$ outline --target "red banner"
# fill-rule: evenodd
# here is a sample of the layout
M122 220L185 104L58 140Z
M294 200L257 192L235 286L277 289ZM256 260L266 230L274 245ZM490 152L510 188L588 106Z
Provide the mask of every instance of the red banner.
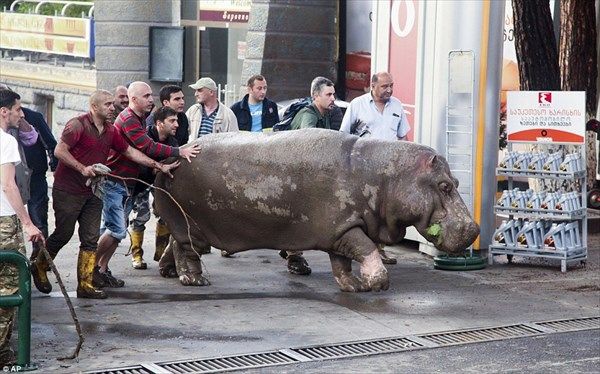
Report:
M403 104L411 129L407 136L410 141L414 140L414 132L417 125L415 122L416 84L417 63L418 13L419 2L412 0L393 0L391 4L390 28L389 71L392 75L394 79L394 96L398 98Z

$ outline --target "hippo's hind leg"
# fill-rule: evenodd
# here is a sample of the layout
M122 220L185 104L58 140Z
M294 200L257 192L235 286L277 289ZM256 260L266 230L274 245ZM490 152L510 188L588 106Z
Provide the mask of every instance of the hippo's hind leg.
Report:
M173 251L177 272L181 284L185 286L205 286L210 285L209 280L202 275L202 268L201 255L210 252L210 246L205 245L200 248L198 248L196 243L193 248L187 243L182 243L174 242Z
M363 287L361 280L352 274L352 259L333 253L329 253L330 260L331 262L333 275L341 290L347 292L356 292L369 291Z
M378 252L377 247L372 240L368 238L364 232L359 228L353 228L344 234L334 245L334 251L335 253L357 261L361 263L360 271L361 275L362 286L366 291L371 290L375 291L386 290L389 288L389 280L387 271L382 262Z

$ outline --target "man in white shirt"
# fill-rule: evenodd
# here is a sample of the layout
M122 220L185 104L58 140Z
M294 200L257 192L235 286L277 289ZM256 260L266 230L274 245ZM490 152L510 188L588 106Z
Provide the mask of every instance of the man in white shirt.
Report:
M25 117L21 108L20 97L17 93L6 89L0 89L0 179L1 183L0 196L0 250L11 250L18 251L25 255L25 247L23 239L23 230L24 228L27 240L34 242L40 241L44 242L43 234L32 222L25 208L15 181L15 165L21 162L18 150L17 140L6 132L10 128L17 128L20 119ZM14 355L9 344L14 316L14 307L0 308L0 368L13 363ZM18 270L16 266L6 263L0 263L0 296L11 295L17 292L19 287Z
M371 81L371 91L352 100L344 115L340 129L340 131L357 135L364 137L371 137L375 139L390 140L405 140L410 129L402 104L398 99L392 96L394 83L391 74L384 72L380 72L373 75ZM378 245L380 255L384 264L395 264L398 260L388 256L383 249L383 245Z
M371 83L371 91L354 99L350 104L345 113L340 130L341 131L354 134L361 136L369 136L377 139L392 140L405 140L410 128L401 101L392 96L393 92L393 78L388 72L381 72L373 75Z

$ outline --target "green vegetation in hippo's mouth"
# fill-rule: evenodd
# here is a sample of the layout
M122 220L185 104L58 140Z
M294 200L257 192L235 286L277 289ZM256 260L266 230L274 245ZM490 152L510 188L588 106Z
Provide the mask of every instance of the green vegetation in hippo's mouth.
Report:
M431 237L436 239L436 244L440 244L442 240L442 226L438 223L436 223L431 225L427 228L426 233Z

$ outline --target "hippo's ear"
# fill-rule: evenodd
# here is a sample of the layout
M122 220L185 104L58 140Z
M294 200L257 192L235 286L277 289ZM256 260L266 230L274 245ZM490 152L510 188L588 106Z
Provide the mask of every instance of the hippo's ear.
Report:
M418 161L419 169L423 171L423 172L435 170L435 166L438 162L437 155L434 153L426 152L428 153L423 153L418 156Z
M432 170L435 168L435 164L438 163L438 156L434 154L429 156L427 164L428 169Z

